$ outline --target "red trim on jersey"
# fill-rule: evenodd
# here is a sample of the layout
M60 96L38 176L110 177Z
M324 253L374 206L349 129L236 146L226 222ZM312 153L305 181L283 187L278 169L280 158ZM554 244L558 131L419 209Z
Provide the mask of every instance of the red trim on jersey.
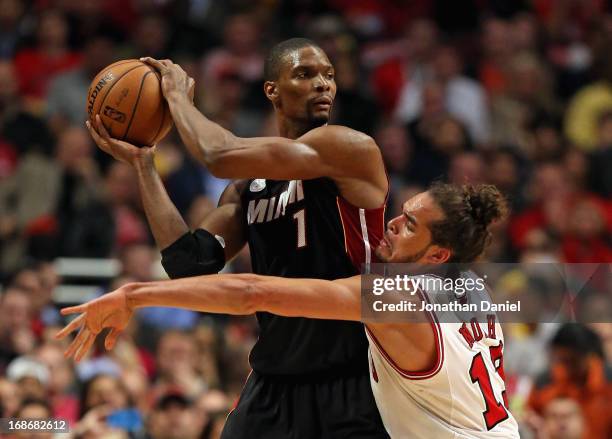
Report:
M240 401L245 388L248 381L251 376L253 369L251 369L248 374L246 379L243 384L242 389L239 395L236 399L231 409L228 414L227 413L226 420L230 416L237 407Z
M431 378L437 374L441 370L444 359L444 349L441 328L437 318L434 313L430 311L428 316L434 335L436 347L437 355L436 361L432 368L422 371L408 371L403 369L396 364L366 325L366 330L373 341L376 347L386 361L404 378L414 380L419 380ZM424 294L419 289L419 293L424 300L428 300Z
M384 234L384 217L386 205L386 201L381 207L373 209L363 209L353 205L340 196L336 196L336 200L344 234L345 249L351 261L356 269L361 270L362 263L379 262L375 255L375 251Z
M379 378L377 372L373 359L371 357L370 362L371 360L372 374L373 378L376 383L380 382L379 381Z

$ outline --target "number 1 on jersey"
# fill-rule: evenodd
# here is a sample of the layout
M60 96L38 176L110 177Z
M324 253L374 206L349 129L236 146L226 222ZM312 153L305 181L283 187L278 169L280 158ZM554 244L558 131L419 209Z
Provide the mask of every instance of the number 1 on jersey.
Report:
M298 249L306 246L306 242L305 219L305 209L303 208L294 214L293 217L297 223L297 247Z

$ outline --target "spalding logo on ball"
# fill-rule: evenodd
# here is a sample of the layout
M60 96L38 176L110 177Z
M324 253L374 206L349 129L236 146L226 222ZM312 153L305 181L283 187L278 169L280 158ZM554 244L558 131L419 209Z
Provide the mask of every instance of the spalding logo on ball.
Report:
M151 66L138 60L123 60L110 65L102 70L92 81L88 91L87 104L87 111L90 122L94 121L95 116L99 114L102 122L111 137L129 142L138 146L154 145L167 135L172 126L172 120L167 103L163 97L161 87L161 78L158 72Z

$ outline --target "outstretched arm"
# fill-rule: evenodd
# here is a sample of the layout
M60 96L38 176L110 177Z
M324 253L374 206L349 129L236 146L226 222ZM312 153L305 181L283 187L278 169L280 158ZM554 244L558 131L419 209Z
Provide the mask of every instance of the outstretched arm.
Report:
M265 178L282 180L291 179L308 179L320 177L359 179L368 182L381 191L383 199L387 190L387 182L381 154L373 139L364 134L343 126L325 126L314 129L295 140L279 137L240 138L208 119L196 109L188 94L192 81L181 67L168 60L160 61L145 57L144 60L159 70L162 76L162 89L170 108L175 125L183 141L192 154L216 176L224 178Z
M150 306L167 306L185 308L205 312L245 315L260 311L264 311L287 317L304 317L337 320L360 320L360 276L332 281L316 279L295 279L249 274L222 274L169 281L134 284L128 286L125 293L128 306L132 309Z
M223 314L246 315L259 311L264 311L283 316L356 321L361 321L361 276L332 281L313 279L291 279L250 274L222 274L156 282L129 284L83 305L62 309L62 315L82 313L57 334L60 339L76 329L80 330L65 354L79 361L91 347L98 333L107 328L112 328L105 341L105 348L111 349L120 333L127 325L134 309L151 306L167 306ZM432 328L425 313L414 313L415 321L403 323L382 323L368 324L369 328L386 351L396 363L406 370L425 370L436 361L436 352ZM419 296L415 295L410 297L416 302L420 302Z
M360 276L332 281L309 279L290 279L249 274L221 274L155 282L129 284L82 305L62 309L62 315L81 314L56 335L61 338L78 329L77 335L65 354L79 361L91 347L97 335L105 328L112 328L105 341L106 348L111 349L119 335L127 325L134 309L149 306L168 306L215 313L246 315L259 311L266 311L279 315L293 317L297 316L337 320L360 320Z

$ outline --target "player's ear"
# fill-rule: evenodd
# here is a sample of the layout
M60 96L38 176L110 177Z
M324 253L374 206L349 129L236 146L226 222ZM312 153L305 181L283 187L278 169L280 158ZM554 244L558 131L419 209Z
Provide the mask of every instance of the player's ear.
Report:
M276 82L272 81L265 81L264 86L264 92L267 98L275 105L278 99L278 88Z
M451 253L450 249L442 247L436 245L432 245L429 249L426 256L426 263L439 264L447 262L450 259Z

